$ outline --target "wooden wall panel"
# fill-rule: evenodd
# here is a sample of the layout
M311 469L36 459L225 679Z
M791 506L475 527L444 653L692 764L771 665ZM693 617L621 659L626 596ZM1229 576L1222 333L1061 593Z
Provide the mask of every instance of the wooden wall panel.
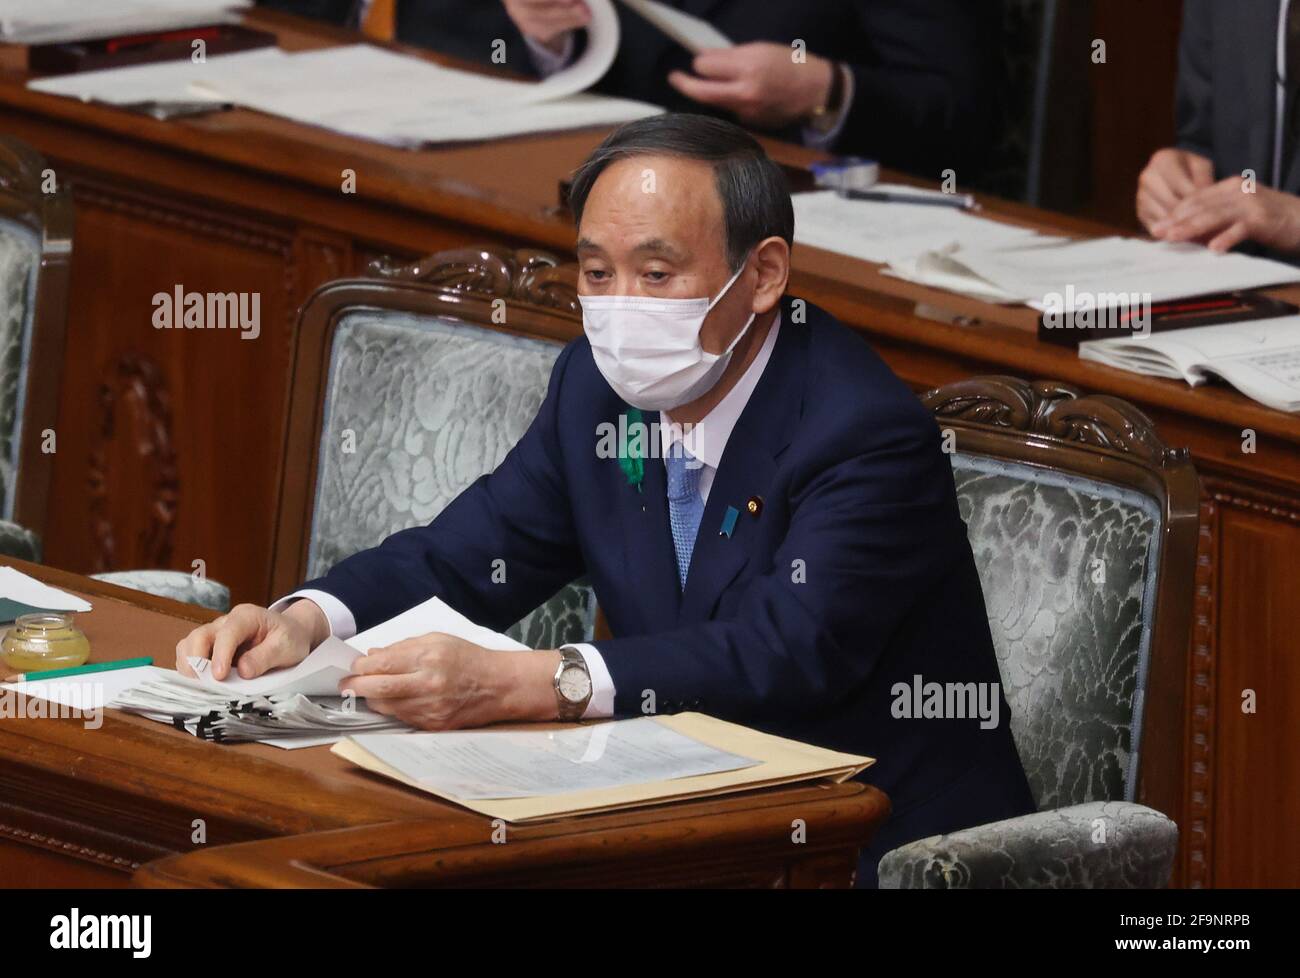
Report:
M1215 697L1216 754L1214 758L1213 879L1214 886L1295 886L1300 868L1300 841L1294 814L1300 809L1300 709L1296 710L1295 691L1300 688L1300 631L1295 613L1300 597L1300 513L1224 493L1221 497L1221 539L1219 543L1218 645ZM1243 693L1250 689L1255 695L1255 712L1243 710Z
M46 560L82 572L147 567L191 568L193 559L205 560L208 575L229 584L238 597L261 595L269 557L271 521L291 336L300 292L318 283L298 280L293 236L284 230L220 218L154 196L148 200L95 183L77 184L78 226L74 251L67 357L55 469L57 497L46 541ZM153 295L179 286L191 292L245 293L259 296L259 335L245 340L238 329L155 329ZM325 262L316 277L333 275L335 263Z

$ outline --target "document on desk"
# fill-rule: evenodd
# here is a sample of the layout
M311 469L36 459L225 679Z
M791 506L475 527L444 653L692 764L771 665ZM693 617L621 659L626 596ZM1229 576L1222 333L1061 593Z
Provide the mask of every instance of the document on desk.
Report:
M209 25L233 20L231 9L251 7L253 0L4 0L0 5L0 41L30 45L88 40Z
M929 251L963 247L1000 247L1032 241L1039 237L1034 230L985 218L956 207L849 199L829 190L793 195L796 242L876 263L886 263L912 258ZM912 194L913 188L891 185L876 185L872 190Z
M224 99L201 86L203 82L215 83L224 76L239 77L257 75L291 56L278 48L267 47L246 51L212 56L199 64L186 59L83 72L30 80L27 88L44 93L121 106L207 101L219 105Z
M91 610L91 604L78 596L50 586L12 567L0 567L0 597L20 605L30 606L35 610L67 612L86 612Z
M767 734L695 712L571 726L542 725L520 728L409 734L396 738L385 735L353 735L335 745L332 751L361 767L493 817L515 822L620 809L815 779L848 780L874 762L873 758L831 751Z
M891 262L891 271L913 281L971 293L992 301L1027 304L1041 311L1049 307L1066 314L1083 304L1105 307L1136 297L1154 302L1288 283L1300 282L1300 268L1273 260L1235 253L1219 254L1197 244L1158 242L1122 237L1094 239L1039 239L1002 246L985 244L963 246L921 256L914 264Z
M1250 398L1277 410L1293 413L1300 411L1300 315L1166 331L1146 335L1081 342L1079 357L1145 375L1185 380L1194 387L1217 375Z

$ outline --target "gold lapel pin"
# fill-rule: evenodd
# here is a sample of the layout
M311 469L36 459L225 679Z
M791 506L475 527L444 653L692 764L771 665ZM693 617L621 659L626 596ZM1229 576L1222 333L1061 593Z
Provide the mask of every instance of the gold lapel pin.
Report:
M763 500L761 496L751 496L746 504L746 509L749 514L754 517L758 517L761 513L763 505Z

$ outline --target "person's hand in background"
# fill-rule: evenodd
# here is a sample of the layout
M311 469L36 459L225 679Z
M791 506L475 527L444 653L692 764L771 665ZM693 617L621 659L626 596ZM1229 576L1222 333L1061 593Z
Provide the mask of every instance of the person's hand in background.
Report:
M1245 241L1252 241L1277 251L1295 254L1300 253L1300 197L1265 186L1252 185L1249 190L1241 177L1233 176L1195 193L1178 204L1166 218L1151 225L1151 233L1159 239L1172 242L1191 241L1205 244L1214 251L1227 251Z
M805 120L826 104L833 86L835 65L826 59L809 55L804 61L796 61L789 46L766 42L753 42L732 47L702 51L693 59L693 74L682 71L671 72L667 80L677 90L693 100L733 112L742 121L759 127L774 128Z
M329 622L319 607L309 600L297 600L279 613L249 603L238 605L227 614L193 630L176 646L176 668L182 675L195 676L187 660L191 657L211 659L211 674L215 679L224 680L234 668L241 678L250 679L276 668L293 666L302 661L313 648L330 635Z
M587 27L591 20L591 14L584 0L503 0L508 15L523 35L557 53L563 50L566 39L575 30Z
M1136 198L1137 216L1149 233L1155 224L1168 218L1179 204L1199 191L1209 188L1214 182L1214 171L1212 161L1203 156L1183 149L1167 148L1155 152L1139 177Z

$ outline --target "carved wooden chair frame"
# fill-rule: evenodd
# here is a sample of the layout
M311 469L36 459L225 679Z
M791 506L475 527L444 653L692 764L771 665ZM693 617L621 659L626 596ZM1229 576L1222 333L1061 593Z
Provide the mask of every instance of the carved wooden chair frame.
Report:
M374 277L331 281L315 291L302 308L294 342L292 376L270 586L271 594L285 594L302 580L308 557L319 442L334 333L343 315L365 308L447 317L516 335L566 342L581 334L581 315L576 292L576 267L542 251L484 247L445 251L402 267L378 263L372 267Z
M42 450L43 432L56 427L66 334L73 227L72 197L61 186L49 194L45 192L47 164L43 157L25 144L13 138L0 135L0 217L30 230L41 244L28 359L28 378L18 459L13 520L40 534L44 532L53 467L53 454Z
M1178 821L1185 802L1184 726L1187 697L1187 668L1199 517L1199 482L1186 449L1170 449L1157 437L1151 419L1126 401L1106 395L1085 395L1072 386L1049 381L1030 382L1007 376L984 376L953 383L926 393L922 399L943 429L952 430L956 451L1044 467L1133 489L1157 500L1164 512L1157 571L1149 666L1136 799Z

